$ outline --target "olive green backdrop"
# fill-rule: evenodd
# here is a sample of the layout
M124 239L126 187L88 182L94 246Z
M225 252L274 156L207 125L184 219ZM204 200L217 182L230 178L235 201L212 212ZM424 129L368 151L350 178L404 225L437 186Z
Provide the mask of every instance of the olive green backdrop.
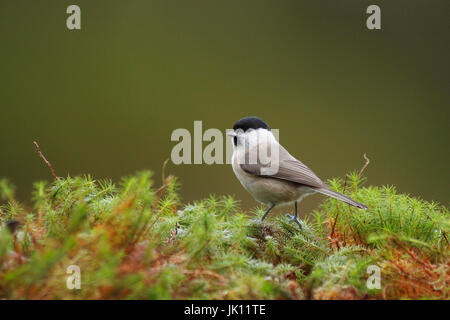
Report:
M32 181L51 178L49 170L35 154L31 141L37 140L59 175L90 173L95 177L117 179L140 169L153 169L159 185L162 164L176 143L170 141L171 132L177 128L193 129L193 120L203 120L203 128L230 128L236 120L245 115L258 115L280 131L280 140L290 151L324 179L343 175L350 170L360 170L365 152L372 161L366 172L370 185L394 184L402 192L449 204L449 154L449 1L443 1L194 1L36 1L0 0L0 122L0 177L7 177L18 186L18 195L22 200L29 199ZM182 195L187 202L212 194L235 194L245 208L256 205L226 165L169 165L167 171L178 176L183 184ZM82 12L82 31L69 31L66 27L66 7L78 3ZM382 31L368 31L365 25L368 4L377 4L381 7ZM321 198L317 196L305 199L303 211L310 211Z

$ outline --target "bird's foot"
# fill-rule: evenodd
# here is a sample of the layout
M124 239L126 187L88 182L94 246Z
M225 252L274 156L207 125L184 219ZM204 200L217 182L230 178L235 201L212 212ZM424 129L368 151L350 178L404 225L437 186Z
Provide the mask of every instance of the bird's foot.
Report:
M253 224L263 224L263 221L259 218L254 218L256 219L252 219L251 222Z
M286 216L289 220L289 222L290 222L294 221L300 228L300 230L304 229L302 227L301 221L298 218L298 217L294 215L286 214Z

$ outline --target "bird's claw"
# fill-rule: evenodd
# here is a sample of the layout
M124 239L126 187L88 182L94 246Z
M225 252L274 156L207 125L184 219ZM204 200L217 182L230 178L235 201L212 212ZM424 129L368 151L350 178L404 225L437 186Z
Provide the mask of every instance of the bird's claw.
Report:
M253 220L252 218L251 223L256 224L263 224L263 221L261 219L257 218L254 219Z
M299 217L293 215L287 214L286 213L286 217L289 219L289 223L290 222L294 221L300 228L300 230L304 229L302 227L301 221L297 218Z

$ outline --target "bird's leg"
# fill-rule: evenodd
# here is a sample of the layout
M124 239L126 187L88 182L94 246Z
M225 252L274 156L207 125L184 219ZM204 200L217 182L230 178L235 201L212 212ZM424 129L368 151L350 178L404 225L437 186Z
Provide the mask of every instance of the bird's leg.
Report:
M274 207L276 205L274 204L270 206L266 211L260 220L261 224L263 221Z
M289 214L285 215L290 219L288 220L293 221L297 223L300 228L301 231L302 229L302 225L299 219L298 218L298 203L299 202L295 201L295 211L294 216L293 216Z

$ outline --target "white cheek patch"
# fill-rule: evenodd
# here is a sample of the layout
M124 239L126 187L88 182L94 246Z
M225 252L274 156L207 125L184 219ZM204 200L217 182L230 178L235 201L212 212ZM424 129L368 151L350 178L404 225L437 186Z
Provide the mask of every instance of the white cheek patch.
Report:
M274 175L278 173L280 164L279 159L279 145L272 137L268 138L266 134L266 137L262 137L258 145L259 146L258 151L258 158L261 164L261 175Z
M242 149L238 153L238 159L237 157L238 164L251 165L256 168L260 175L274 175L278 173L280 161L279 158L279 145L272 133L270 131L263 129L259 129L257 130L248 130L241 138L243 142L240 147Z

